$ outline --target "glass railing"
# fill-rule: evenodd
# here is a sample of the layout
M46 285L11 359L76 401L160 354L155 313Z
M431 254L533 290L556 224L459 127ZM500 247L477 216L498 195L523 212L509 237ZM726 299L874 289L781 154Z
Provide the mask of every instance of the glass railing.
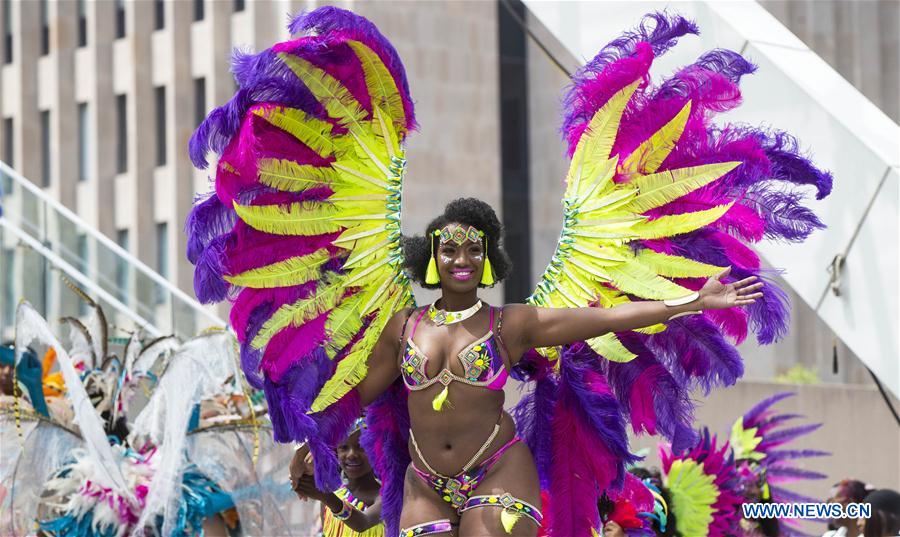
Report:
M127 330L142 327L151 335L173 334L189 338L200 330L213 326L226 326L225 321L73 213L0 160L0 179L2 215L0 221L0 335L10 338L17 304L22 299L28 300L47 319L69 316L80 317L88 313L84 303L67 285L74 284L102 305L111 323Z

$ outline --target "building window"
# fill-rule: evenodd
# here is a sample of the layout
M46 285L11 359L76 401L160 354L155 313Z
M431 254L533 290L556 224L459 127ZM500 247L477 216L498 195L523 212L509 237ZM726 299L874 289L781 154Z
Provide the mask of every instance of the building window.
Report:
M126 21L125 4L124 0L115 0L115 37L116 39L125 37L126 33Z
M202 21L205 17L205 9L204 0L194 0L194 21Z
M154 0L154 29L159 30L163 29L165 25L165 5L163 0Z
M14 168L14 129L13 118L3 118L3 148L2 159L10 168ZM7 174L3 173L3 181L2 185L4 193L9 194L12 189L12 179Z
M127 96L124 94L116 96L116 172L119 174L127 172L128 164L128 151L127 144L128 140L127 123Z
M89 156L90 135L89 126L88 103L78 103L78 110L78 181L86 181L90 175Z
M39 8L40 12L40 54L43 56L49 54L50 44L50 37L48 4L48 0L40 0Z
M15 312L17 304L15 289L15 272L14 268L15 258L15 250L11 248L7 249L5 247L2 251L2 259L0 259L0 274L2 274L2 301L3 305L2 318L4 326L13 326L15 323Z
M166 166L166 88L163 86L155 88L156 142L156 166Z
M51 178L51 136L50 111L46 110L40 112L40 128L41 150L41 174L42 186L46 187L50 186Z
M244 11L245 7L245 1L243 0L234 0L234 10L235 12L239 12Z
M205 78L198 78L194 80L195 110L195 114L194 125L197 126L204 121L206 113L206 89Z
M168 227L167 223L158 223L156 226L156 261L156 269L160 276L167 279L169 278L168 233ZM160 285L156 285L156 303L161 304L165 303L168 295L167 289Z
M3 56L3 62L6 64L12 63L13 59L13 51L12 18L11 8L12 0L0 0L2 2L3 18L3 47L4 51Z
M77 47L85 47L87 44L87 21L85 0L77 0Z
M90 261L88 243L88 239L86 234L79 234L77 237L76 250L77 259L75 265L79 272L85 275L89 274ZM86 315L88 311L87 302L83 300L79 300L78 315L82 316Z
M116 260L116 296L123 304L128 305L130 297L130 274L128 261L123 257L119 256ZM121 229L117 231L116 241L119 246L127 252L129 249L129 233L127 229Z

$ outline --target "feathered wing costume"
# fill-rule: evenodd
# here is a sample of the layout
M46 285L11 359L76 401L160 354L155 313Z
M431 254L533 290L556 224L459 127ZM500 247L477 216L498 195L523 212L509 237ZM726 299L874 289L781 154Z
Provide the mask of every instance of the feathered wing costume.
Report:
M56 405L66 403L72 408L71 419L61 423L57 414L29 410L24 397L0 408L0 429L3 445L3 469L0 475L0 526L4 535L30 535L37 527L55 535L119 537L152 528L152 533L168 536L202 533L205 519L235 507L231 530L251 534L288 535L298 530L300 520L289 486L260 477L290 463L291 449L273 444L266 423L259 414L221 416L214 424L197 420L201 403L238 389L248 409L253 404L233 383L238 377L234 337L224 332L210 332L182 344L175 338L159 338L143 346L135 335L124 348L124 363L112 354L94 354L93 342L105 341L96 351L107 353L105 320L87 328L74 319L63 320L71 329L70 346L63 346L46 323L26 301L18 307L16 331L19 356L33 342L53 349L64 380ZM31 401L42 394L42 386L27 385Z
M735 421L731 432L730 443L733 450L742 492L748 502L801 503L816 503L820 501L788 490L784 485L801 480L826 478L824 474L797 467L796 462L803 459L831 455L827 452L810 449L783 449L784 445L821 427L821 423L802 424L791 427L786 426L788 421L803 417L797 414L777 413L772 407L778 402L795 394L788 392L782 392L765 399ZM806 536L797 527L796 521L788 519L777 519L780 535L793 536ZM758 522L745 520L743 525L746 535L760 535L755 526Z
M289 30L299 37L252 56L237 56L234 69L240 89L228 103L212 112L194 134L190 148L195 165L204 167L208 150L219 154L214 192L196 205L187 224L197 295L206 302L233 299L231 321L241 343L242 366L252 385L265 389L277 441L308 441L315 458L317 484L325 490L337 489L337 464L331 448L359 413L355 386L366 375L366 359L389 317L413 301L409 283L402 271L399 225L405 137L416 126L406 76L395 50L370 22L342 9L324 7L293 19ZM538 306L605 307L635 299L671 299L689 296L706 278L731 265L733 279L763 274L756 254L745 243L766 239L801 240L821 225L796 187L810 185L821 199L831 190L831 177L797 154L797 142L786 133L712 123L712 116L739 105L738 80L754 67L734 51L715 50L657 84L647 74L653 59L696 28L684 18L657 14L646 17L639 29L612 42L572 78L563 130L573 162L566 178L565 218L558 248L529 302ZM597 525L596 504L601 491L622 485L625 464L635 459L627 450L626 421L637 432L665 435L678 453L696 444L688 395L692 388L732 384L743 372L735 346L752 329L762 343L770 343L786 332L786 295L767 279L763 298L750 308L715 311L627 333L611 334L561 349L530 351L514 372L520 380L534 381L534 387L515 411L520 432L535 456L543 488L551 492L550 525L556 535L586 535ZM366 444L382 481L387 533L396 533L407 454L408 417L404 390L391 388L368 410Z
M725 537L737 534L741 515L741 505L745 500L739 493L739 481L728 441L717 446L717 438L704 428L697 445L681 454L673 453L670 445L660 446L660 456L665 476L664 484L668 490L670 501L668 507L674 516L679 534L700 537Z

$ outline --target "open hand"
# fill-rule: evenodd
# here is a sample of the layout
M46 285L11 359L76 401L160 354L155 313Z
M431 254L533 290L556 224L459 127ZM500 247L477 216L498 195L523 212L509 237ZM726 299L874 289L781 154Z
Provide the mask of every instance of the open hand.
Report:
M764 286L755 275L732 283L722 283L721 279L729 275L732 267L728 267L719 274L709 279L699 291L702 309L722 309L753 304L756 299L764 297L762 293L758 291Z

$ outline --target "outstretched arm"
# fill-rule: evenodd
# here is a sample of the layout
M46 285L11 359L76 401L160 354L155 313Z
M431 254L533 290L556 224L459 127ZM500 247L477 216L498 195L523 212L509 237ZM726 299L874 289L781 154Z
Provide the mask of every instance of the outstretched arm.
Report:
M363 510L359 510L346 505L344 501L333 493L325 493L316 489L313 476L305 476L299 480L295 490L301 499L309 498L321 501L325 509L329 509L333 514L338 514L344 511L349 512L349 517L342 522L355 532L363 532L379 524L382 519L382 505L380 496L376 498L372 505Z
M511 321L504 324L504 334L510 347L516 346L516 351L511 350L511 356L518 357L526 349L564 345L593 338L611 332L631 330L664 322L678 314L706 309L721 309L752 304L763 293L757 292L763 284L754 282L758 279L754 276L732 283L724 284L719 280L730 273L728 269L715 277L710 278L699 292L699 298L689 303L677 306L669 306L661 301L641 301L625 303L611 308L541 308L521 305L510 307L507 318Z

